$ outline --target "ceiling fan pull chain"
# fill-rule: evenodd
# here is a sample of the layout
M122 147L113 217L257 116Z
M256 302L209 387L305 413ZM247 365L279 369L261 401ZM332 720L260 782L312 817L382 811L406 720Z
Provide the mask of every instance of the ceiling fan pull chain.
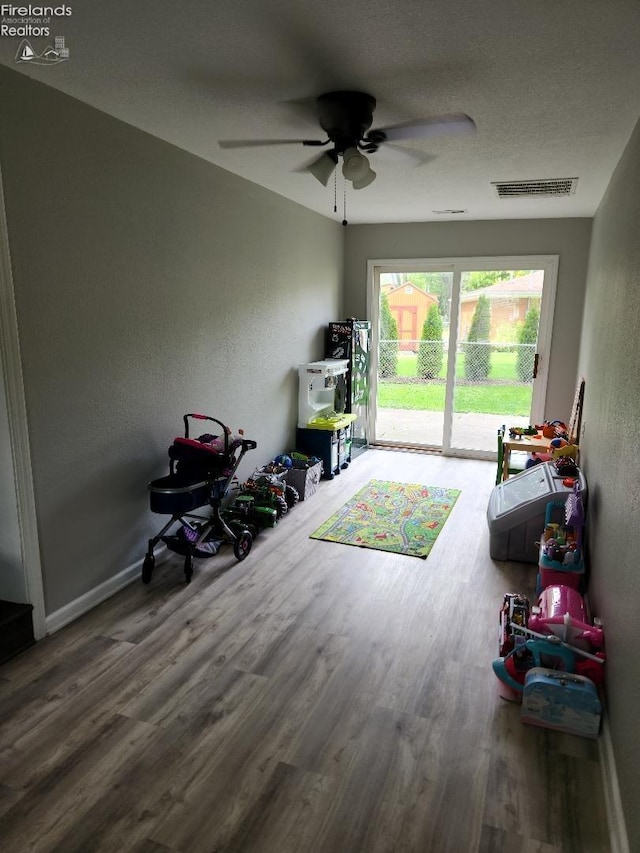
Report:
M334 213L337 213L337 172L334 172Z
M343 213L344 219L343 217L342 225L346 227L348 223L346 216L346 201L347 193L346 191L347 187L347 183L345 179L344 183L343 196Z

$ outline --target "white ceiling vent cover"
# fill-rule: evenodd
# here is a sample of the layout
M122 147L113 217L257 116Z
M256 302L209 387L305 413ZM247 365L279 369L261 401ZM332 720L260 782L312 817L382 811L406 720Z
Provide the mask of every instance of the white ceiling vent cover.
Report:
M520 198L563 197L575 194L578 177L573 178L551 179L499 182L492 182L499 198Z

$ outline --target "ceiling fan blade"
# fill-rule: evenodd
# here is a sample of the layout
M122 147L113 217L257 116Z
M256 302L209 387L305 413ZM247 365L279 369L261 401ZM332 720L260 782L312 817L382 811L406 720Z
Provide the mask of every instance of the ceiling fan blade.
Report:
M324 141L318 140L303 140L282 139L278 140L218 140L219 147L224 149L243 148L293 144L297 145L312 146L321 146L327 144L328 140Z
M397 162L399 158L395 156L396 152L409 157L415 161L414 164L417 167L431 162L437 158L437 155L418 151L401 146L392 142L385 142L381 147L376 157L382 152L386 151L394 154L394 158Z
M473 120L467 115L462 113L439 116L376 129L376 132L380 131L384 133L387 140L393 141L406 139L425 138L447 135L454 135L469 134L475 132L476 126Z

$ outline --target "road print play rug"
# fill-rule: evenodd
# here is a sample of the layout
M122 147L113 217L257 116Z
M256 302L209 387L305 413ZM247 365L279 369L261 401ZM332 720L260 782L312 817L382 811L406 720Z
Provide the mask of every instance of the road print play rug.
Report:
M311 538L427 558L460 493L457 489L375 480L371 480L333 515L311 534Z

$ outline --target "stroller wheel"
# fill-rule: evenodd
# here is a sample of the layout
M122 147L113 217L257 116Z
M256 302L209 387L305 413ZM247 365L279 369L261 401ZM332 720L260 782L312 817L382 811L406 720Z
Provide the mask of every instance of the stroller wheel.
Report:
M245 529L238 536L234 544L234 554L237 560L240 561L244 560L251 550L253 538L249 531Z
M184 569L185 579L187 584L190 583L193 573L193 566L192 557L189 553L185 558Z
M151 580L154 569L155 563L155 558L153 554L147 554L144 560L142 568L142 579L143 583L148 584Z

